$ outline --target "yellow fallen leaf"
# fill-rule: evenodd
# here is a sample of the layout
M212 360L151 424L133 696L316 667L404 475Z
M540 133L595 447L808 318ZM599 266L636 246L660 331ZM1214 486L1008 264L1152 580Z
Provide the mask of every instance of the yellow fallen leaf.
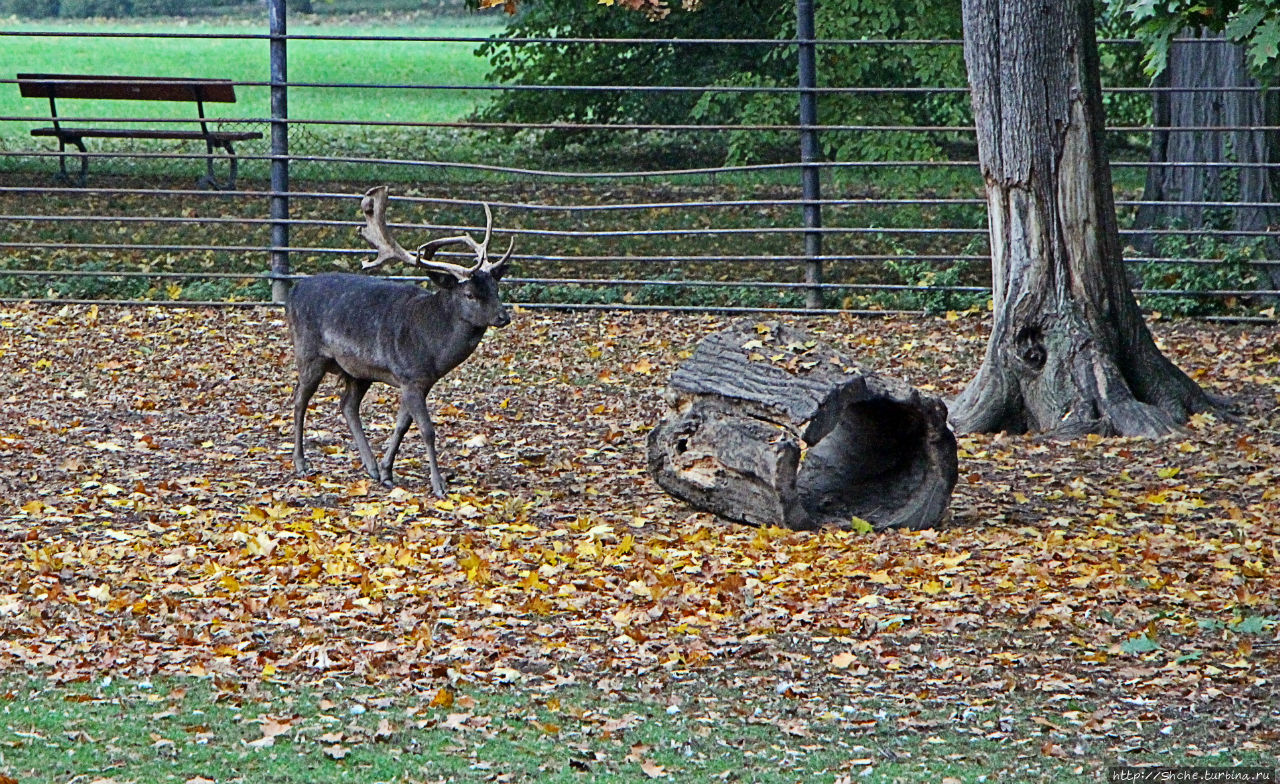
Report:
M447 688L440 688L434 696L429 704L430 707L437 708L444 708L446 709L453 706L455 700L453 691Z
M850 518L850 530L857 533L875 533L874 526L866 520L855 515Z

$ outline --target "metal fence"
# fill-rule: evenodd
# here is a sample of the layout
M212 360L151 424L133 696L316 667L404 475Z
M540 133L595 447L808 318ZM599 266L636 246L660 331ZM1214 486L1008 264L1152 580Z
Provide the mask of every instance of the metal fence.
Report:
M169 26L116 29L24 26L0 32L0 45L12 53L35 40L67 56L30 64L6 57L13 72L0 74L1 105L0 165L0 299L240 304L278 300L291 276L356 267L368 251L356 237L359 194L371 184L391 185L393 226L406 246L442 232L478 231L481 201L493 205L497 234L516 237L515 271L506 284L508 301L539 306L881 312L943 311L985 307L990 293L985 208L969 122L954 119L968 104L964 84L831 84L819 68L822 50L926 48L956 57L959 40L824 40L813 37L811 0L799 0L797 37L789 39L584 39L496 37L502 47L705 47L714 52L743 48L795 60L794 84L491 84L482 79L459 83L411 65L434 52L452 51L465 58L494 33L425 35L321 29L287 30L283 0L272 0L261 30L189 32ZM185 69L161 77L229 77L207 64L231 49L254 61L243 76L229 75L240 95L235 105L210 105L208 121L217 131L258 131L261 138L237 142L238 179L230 189L197 187L210 153L199 140L89 138L84 153L30 133L51 123L44 100L18 97L18 73L38 69L71 73L91 85L72 44L85 38L190 49ZM1135 289L1147 309L1229 318L1274 318L1270 229L1172 225L1125 229ZM1275 133L1276 126L1159 127L1146 122L1113 126L1113 172L1122 224L1130 226L1142 210L1173 204L1141 196L1152 167L1196 165L1208 171L1257 167L1270 176L1276 163L1228 161L1151 163L1143 148L1154 133ZM705 102L764 99L790 109L789 117L723 121L702 113L682 119L554 119L557 103L577 94L656 102L672 96ZM64 126L192 129L191 108L146 101L63 101L56 109ZM474 110L513 92L528 94L549 106L549 120L511 122ZM902 122L901 115L873 111L879 100L943 107L946 122ZM867 102L866 122L823 122L823 105L853 99ZM1142 103L1168 86L1109 85L1108 99ZM1176 203L1210 210L1271 209L1271 204L1200 198ZM337 44L358 62L336 78L323 59ZM392 78L373 63L378 57L409 64ZM1108 41L1117 56L1139 58L1137 45ZM868 156L867 138L883 139L888 155ZM461 98L466 106L451 117L436 105ZM54 180L64 154L72 182ZM135 64L121 61L109 73L133 73ZM225 150L212 164L226 177ZM74 181L82 161L88 166L85 182Z

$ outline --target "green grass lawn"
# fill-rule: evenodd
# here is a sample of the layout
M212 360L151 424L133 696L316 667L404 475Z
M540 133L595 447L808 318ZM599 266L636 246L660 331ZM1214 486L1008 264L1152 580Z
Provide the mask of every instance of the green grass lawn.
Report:
M248 36L266 34L266 19L259 23L102 22L33 22L6 20L3 32L86 32L75 37L2 36L6 70L0 77L10 81L17 72L46 72L228 78L236 81L265 82L269 80L268 41L258 38L207 39L199 38L93 37L106 32L145 35L149 33ZM474 54L476 43L427 41L386 43L378 41L295 40L289 43L288 79L299 84L484 85L487 63ZM289 113L294 119L411 122L455 120L469 112L484 95L476 91L455 90L326 88L295 86L289 91ZM290 35L324 35L480 38L501 32L502 21L499 15L487 14L472 18L422 19L402 24L317 25L291 24ZM59 106L62 114L84 117L184 117L194 115L192 107L160 103L142 105L129 101L79 101ZM42 99L23 99L12 81L0 88L0 116L34 118L0 123L0 137L29 143L29 128L46 124L47 105ZM214 116L237 119L269 118L269 92L267 87L241 87L236 105L219 104L208 107Z
M111 678L63 685L11 676L1 681L0 710L0 777L38 784L98 776L121 782L263 781L296 784L318 781L413 782L461 781L630 782L640 781L845 782L1097 782L1109 765L1124 764L1271 766L1273 759L1255 749L1230 751L1195 722L1179 740L1159 735L1159 724L1122 742L1080 729L1031 700L958 709L940 705L805 700L748 691L718 681L705 689L690 675L673 678L659 694L636 686L595 689L582 685L543 689L514 684L495 688L455 688L442 683L370 685L330 680L321 688L271 683L221 684L202 679L129 681Z

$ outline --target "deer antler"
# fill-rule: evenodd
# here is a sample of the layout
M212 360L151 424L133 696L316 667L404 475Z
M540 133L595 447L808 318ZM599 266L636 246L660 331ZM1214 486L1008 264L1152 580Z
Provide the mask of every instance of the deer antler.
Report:
M511 256L514 249L515 238L512 237L508 248L497 263L490 262L487 256L487 252L482 268L486 271L506 265Z
M411 255L390 235L385 216L388 196L386 185L369 189L362 199L361 206L367 224L359 232L379 252L375 259L363 262L362 267L368 269L380 266L388 260L392 259L434 270L450 273L460 280L468 280L479 268L488 269L505 263L513 250L514 240L498 264L491 263L488 258L488 246L492 231L492 213L487 203L482 204L486 217L485 239L478 244L469 234L440 238L424 243L418 247L415 254ZM470 267L433 260L433 256L439 249L456 244L466 245L476 253L476 263Z
M361 208L365 217L366 225L360 229L360 234L379 252L375 259L363 262L362 267L366 269L380 266L388 260L393 259L409 263L414 263L413 259L397 241L391 237L386 223L387 191L386 186L378 186L367 191L361 201Z
M493 219L491 209L487 203L481 203L486 216L486 223L484 240L478 244L468 233L457 236L441 238L423 244L418 250L419 262L429 260L437 249L454 244L462 244L468 246L476 255L476 263L469 268L469 272L473 273L480 268L489 266L488 255L488 246L492 231L492 225Z
M362 267L368 269L380 266L388 260L393 259L406 263L450 273L460 280L466 280L474 271L458 265L435 261L431 261L431 257L438 248L461 241L459 238L445 238L427 243L419 248L416 256L411 255L391 236L386 220L388 193L386 186L378 186L368 190L360 202L366 223L359 232L378 252L375 259L363 262Z

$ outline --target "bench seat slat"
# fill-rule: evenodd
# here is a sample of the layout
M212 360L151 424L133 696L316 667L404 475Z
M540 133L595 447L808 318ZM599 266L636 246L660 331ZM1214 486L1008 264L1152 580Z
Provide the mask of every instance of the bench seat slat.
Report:
M139 100L193 102L197 100L195 87L199 89L199 98L206 102L235 103L234 82L224 79L214 79L57 74L17 74L22 97L84 99Z
M238 141L263 138L262 132L244 131L240 132L210 131L207 136L200 131L145 129L72 128L39 128L31 130L31 135L39 137L51 137L68 139L75 138L126 138L191 140Z

